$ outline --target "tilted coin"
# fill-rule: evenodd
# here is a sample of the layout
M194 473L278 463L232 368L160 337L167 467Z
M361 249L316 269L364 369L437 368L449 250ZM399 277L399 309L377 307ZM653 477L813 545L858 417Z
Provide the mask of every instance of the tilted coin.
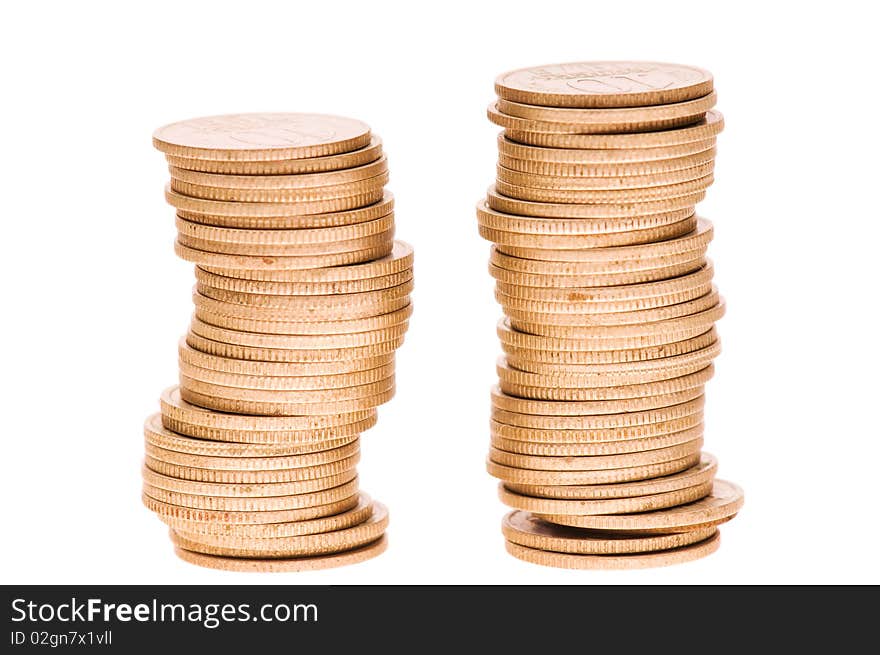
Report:
M148 468L162 475L203 482L244 484L251 483L269 483L302 481L328 477L353 470L359 460L359 454L335 462L307 467L273 470L249 470L207 469L168 463L147 455L144 461Z
M707 140L715 137L722 131L724 124L722 114L715 109L708 111L704 119L691 125L673 129L635 133L599 134L557 134L505 129L505 135L509 140L528 145L541 147L583 149L626 149L666 147Z
M383 248L390 249L395 231L393 223L381 232L351 239L315 243L293 244L246 244L223 241L210 241L178 233L177 240L178 244L191 250L232 256L293 258L304 257L326 257L343 255L349 253Z
M192 552L181 548L175 548L176 555L185 561L203 567L229 571L252 572L295 572L319 570L356 564L380 555L387 549L387 537L384 536L372 543L359 548L327 555L293 558L247 558L215 556Z
M321 255L289 256L245 255L217 253L190 248L176 241L174 245L175 252L180 258L204 267L232 270L240 269L278 271L313 269L328 267L343 266L368 262L387 256L392 251L393 242L389 240L381 245L355 251Z
M352 485L357 477L356 471L349 471L321 478L274 483L252 484L213 483L181 479L162 475L143 466L142 475L145 484L151 488L152 492L146 492L149 496L174 504L182 504L170 500L159 498L152 493L158 490L191 496L199 496L211 499L216 498L265 498L302 495L332 489L339 490L339 498L347 498L351 493L345 493L344 485ZM224 509L218 508L203 507L207 509Z
M528 134L534 133L556 135L596 135L626 133L642 133L654 130L666 130L694 124L704 117L709 108L715 104L714 94L701 98L692 103L675 103L687 105L678 116L673 116L667 111L667 116L648 117L647 112L648 108L637 110L633 108L621 108L616 111L629 111L629 114L610 115L613 110L600 110L609 120L605 122L600 121L586 113L591 110L580 110L561 108L542 108L500 100L490 103L487 109L487 117L493 123L506 129L505 133ZM546 111L569 112L579 112L570 114L552 114L553 120L520 117L512 115L504 110L522 113L542 110ZM642 111L640 116L636 111ZM666 106L659 106L665 110Z
M656 129L683 124L701 119L709 109L715 106L717 99L716 93L713 91L705 95L689 100L664 104L656 104L640 107L594 108L547 107L516 102L502 98L497 101L496 107L499 112L508 116L535 121L573 125L600 125L607 131L633 131L626 129L618 129L618 126L641 126L645 132L645 127L652 126Z
M634 425L605 427L554 426L547 422L545 426L520 425L515 413L499 411L490 422L490 433L493 439L500 438L508 442L514 440L528 446L541 447L582 448L589 452L590 447L601 451L606 448L612 448L615 452L619 443L630 441L637 442L679 434L683 431L688 434L693 434L682 440L687 441L699 436L703 419L701 407L684 414L664 420ZM634 449L622 448L624 452Z
M373 395L354 399L323 402L294 402L260 401L241 398L219 397L215 395L202 393L181 387L182 397L189 402L216 411L239 414L294 417L337 415L373 409L393 399L395 391L393 385L386 390Z
M505 431L495 426L506 427L493 421L490 442L494 448L511 453L552 457L601 456L632 453L680 445L701 437L704 429L702 423L692 428L666 434L641 438L634 438L617 441L572 442L541 441L531 441L508 438L499 434Z
M712 173L686 182L631 189L610 189L585 190L551 189L511 184L497 177L494 185L498 193L517 199L545 203L578 204L582 203L601 204L622 204L661 200L690 195L706 189L715 181Z
M355 440L337 447L287 455L259 456L238 456L228 457L220 455L205 455L181 452L161 447L146 441L144 451L150 458L169 464L175 464L187 467L234 471L262 471L285 470L295 468L306 468L336 462L356 456L359 452L359 441Z
M277 189L216 187L184 182L172 176L170 183L171 190L179 194L203 199L229 202L292 203L342 201L340 206L344 208L362 206L378 201L384 193L383 186L389 182L389 174L383 173L371 178L355 182L310 188ZM359 200L344 202L348 198L356 198Z
M705 197L705 189L698 189L690 193L662 198L649 198L618 204L607 202L596 204L586 204L574 202L554 203L543 201L538 202L509 196L500 192L495 184L487 189L486 202L491 209L510 214L536 217L555 218L624 218L665 213L687 208L693 211L694 206Z
M648 536L637 536L579 529L548 523L527 512L516 510L505 516L502 525L503 534L508 541L532 549L557 553L566 553L590 555L610 555L634 553L646 553L674 549L707 539L715 533L716 528L712 527L676 534Z
M714 137L682 144L666 146L643 148L589 149L567 149L532 146L511 141L502 132L497 139L499 157L531 162L567 165L594 165L605 166L633 164L640 165L648 162L686 157L704 153L714 148L716 141Z
M678 473L651 479L613 484L575 485L562 486L556 485L536 485L504 483L509 490L531 496L548 498L594 500L634 497L666 493L703 485L712 481L717 471L718 463L715 457L707 453L703 452L699 461L693 466Z
M508 169L529 174L562 177L581 177L594 178L639 176L683 170L712 163L717 153L713 146L708 149L695 153L677 157L653 159L645 161L571 163L517 158L500 153L498 159L498 164Z
M303 174L338 170L360 166L378 160L382 155L382 142L378 136L372 135L369 144L361 148L344 153L299 159L291 159L260 161L234 161L212 160L172 155L165 155L169 165L187 170L238 175L272 175Z
M281 282L296 282L300 283L311 282L329 283L362 280L396 273L413 268L413 247L406 242L395 240L390 253L380 258L367 262L342 266L316 268L307 270L288 270L284 271L270 270L225 270L221 267L205 267L210 272L244 279Z
M713 173L715 161L710 161L687 168L675 170L625 176L605 176L595 177L529 173L507 168L499 163L496 168L497 179L509 184L532 188L579 192L594 191L634 190L685 183L702 178Z
M366 292L393 287L413 279L412 269L406 269L397 273L358 280L330 282L312 282L257 280L251 280L217 274L196 266L195 271L197 282L213 288L249 293L288 295L327 295Z
M358 496L358 503L355 507L331 516L305 520L265 524L229 524L195 521L184 519L170 519L164 516L164 522L172 528L179 529L187 533L235 536L254 538L284 537L329 532L361 523L372 514L372 501L368 495L362 492Z
M505 482L539 485L572 485L605 484L648 479L678 473L694 466L699 460L699 452L680 459L633 467L595 470L544 471L505 466L488 460L486 466L489 474ZM554 515L546 520L559 523L566 523Z
M178 210L178 216L194 222L220 227L247 229L315 229L358 224L386 216L393 211L394 203L393 195L387 191L371 204L357 204L360 199L354 197L340 201L320 201L301 203L250 203L218 201L195 198L177 193L166 186L165 196L167 202ZM344 210L343 205L351 205Z
M220 188L243 189L308 189L346 184L373 178L388 171L387 159L383 156L375 161L357 167L327 172L319 172L288 175L283 174L261 175L248 174L244 175L207 173L169 166L172 179L201 186Z
M191 348L220 357L253 361L276 363L309 363L332 362L340 358L349 357L355 360L364 359L393 354L403 342L403 336L384 342L362 346L328 348L290 349L264 348L236 345L210 340L190 332L186 336L186 342Z
M288 537L275 537L260 539L254 539L243 537L228 537L193 533L183 534L172 528L172 540L177 547L191 551L214 555L234 557L298 557L338 552L360 547L373 542L382 536L388 524L388 513L384 506L379 503L373 502L373 514L363 523L332 532Z
M498 97L515 102L552 107L638 107L687 101L710 93L713 88L713 78L709 72L696 67L656 62L632 61L592 61L545 65L514 70L499 75L494 82Z
M741 509L744 501L744 494L741 488L731 482L715 479L711 494L699 501L663 510L625 515L603 515L591 517L560 516L554 514L540 517L551 522L580 527L607 530L623 530L631 532L678 532L715 525L728 521Z
M666 550L655 552L612 555L601 555L558 553L530 548L507 541L506 546L508 552L515 557L531 563L560 568L573 569L613 570L639 569L673 565L693 561L709 555L716 551L720 544L720 534L716 531L712 536L702 541Z
M265 161L318 157L348 152L367 146L370 141L370 129L365 123L354 119L329 115L294 113L252 113L214 116L192 119L170 124L157 129L153 135L153 145L164 153L171 155L212 160Z
M694 502L706 496L711 491L712 483L708 482L700 486L687 488L682 490L628 498L595 500L547 499L519 494L506 489L502 482L499 486L499 498L507 506L521 510L539 512L545 514L583 516L600 514L604 515L651 511L677 506L685 503Z

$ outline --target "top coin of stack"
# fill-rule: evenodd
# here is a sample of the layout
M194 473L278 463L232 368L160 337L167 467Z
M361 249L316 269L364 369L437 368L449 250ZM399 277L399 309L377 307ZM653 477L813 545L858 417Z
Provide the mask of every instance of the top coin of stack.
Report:
M496 182L476 207L480 234L493 243L489 269L496 282L496 297L506 316L497 329L505 355L498 362L499 385L492 392L491 448L486 468L501 480L500 499L515 510L502 525L509 552L523 560L571 568L617 568L661 565L702 557L718 547L715 525L730 519L743 503L741 489L714 477L718 462L702 451L704 386L714 373L712 361L720 351L713 323L723 315L724 305L712 283L713 266L705 257L713 226L694 211L713 179L716 137L723 126L710 73L695 67L649 62L583 62L520 69L500 75L494 84L498 99L488 107L488 118L501 128Z
M188 334L179 345L180 385L163 393L160 414L147 419L143 501L169 525L178 555L195 564L235 570L302 570L353 563L374 556L385 548L386 509L358 490L359 434L376 423L376 409L394 394L394 353L403 341L411 312L412 248L394 239L393 197L384 188L389 174L381 142L362 121L334 116L289 113L228 115L188 120L158 129L153 144L167 156L171 177L165 196L177 211L177 254L196 265L195 310Z

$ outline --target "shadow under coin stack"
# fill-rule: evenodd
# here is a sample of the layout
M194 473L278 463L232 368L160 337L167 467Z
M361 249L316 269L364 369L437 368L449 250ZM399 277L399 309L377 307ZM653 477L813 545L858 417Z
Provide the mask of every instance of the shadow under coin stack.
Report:
M499 386L492 390L491 446L487 468L500 481L500 499L514 509L502 522L508 551L517 558L541 564L569 568L631 568L663 565L696 559L714 551L720 542L716 526L732 518L742 505L742 490L716 478L717 460L702 451L704 386L711 377L719 346L714 324L723 314L725 305L712 284L713 268L705 256L713 226L694 212L712 181L716 136L723 128L710 73L693 67L637 62L594 62L536 67L503 74L495 81L498 100L489 106L488 119L501 127L497 181L477 208L480 235L492 242L489 271L496 280L496 297L506 315L497 328L505 356L498 361Z
M171 175L166 199L177 209L177 255L196 264L195 310L189 331L179 345L180 384L163 392L160 413L147 418L143 502L169 526L177 554L187 562L215 568L250 571L298 571L356 563L381 553L386 545L387 510L358 489L359 434L376 423L376 408L394 395L394 351L402 344L411 312L412 249L394 239L393 198L384 188L389 176L380 140L361 121L331 116L304 114L247 114L203 118L167 125L154 133L154 145L168 157Z

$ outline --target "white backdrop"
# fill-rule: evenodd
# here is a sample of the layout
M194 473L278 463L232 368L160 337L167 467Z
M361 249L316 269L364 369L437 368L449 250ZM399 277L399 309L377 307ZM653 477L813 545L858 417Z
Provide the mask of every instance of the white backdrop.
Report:
M726 9L720 3L552 2L384 3L273 3L153 2L134 10L125 3L31 3L1 10L4 144L0 161L3 184L3 471L0 482L4 525L0 577L4 583L535 583L880 582L876 553L880 429L877 422L878 151L875 23L854 3L838 2L821 12L799 3L759 3ZM629 572L570 572L528 565L504 553L495 481L483 471L488 442L488 391L495 378L497 308L486 266L489 245L477 236L473 205L494 178L497 130L484 117L497 73L521 66L585 59L653 59L695 64L712 70L727 126L719 141L716 181L698 211L716 223L711 253L729 313L719 325L724 350L707 393L706 449L720 458L720 475L746 488L746 508L722 530L722 549L706 560L667 569ZM376 560L348 568L303 574L247 575L200 569L177 560L162 522L140 505L141 421L157 409L159 392L176 381L176 343L188 325L193 268L173 255L173 210L164 203L165 161L149 142L153 129L175 119L242 111L332 112L364 119L382 137L390 162L399 236L415 245L416 257L415 317L398 359L398 393L363 440L361 487L391 508L390 549Z

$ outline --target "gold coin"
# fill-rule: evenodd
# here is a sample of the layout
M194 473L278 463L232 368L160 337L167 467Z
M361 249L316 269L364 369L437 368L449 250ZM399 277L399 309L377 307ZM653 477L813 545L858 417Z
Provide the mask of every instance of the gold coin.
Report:
M307 493L325 490L357 477L353 471L343 474L310 480L284 483L291 488L290 495L264 496L260 497L244 496L223 496L185 493L177 491L168 490L145 483L142 490L145 495L155 500L182 507L215 511L233 511L244 512L267 511L280 511L298 509L300 500L299 496ZM229 486L245 486L243 485L225 485Z
M341 206L347 209L350 205L344 201L354 197L362 199L355 206L362 206L380 200L384 191L383 186L389 182L389 175L385 173L365 180L329 186L310 188L276 189L215 187L200 185L182 181L172 177L170 183L171 190L182 195L210 200L231 202L289 203L343 201Z
M625 218L666 213L687 208L692 212L695 205L705 197L705 189L695 191L689 194L672 197L631 201L624 204L604 203L596 204L535 202L504 195L493 185L488 188L486 199L488 206L495 211L516 215L551 218Z
M538 355L541 351L552 350L566 351L585 350L593 350L597 352L649 348L682 341L702 335L713 328L714 322L723 316L723 305L720 309L714 308L700 318L708 324L692 326L690 318L678 319L662 323L666 331L643 331L641 335L630 326L606 327L600 332L586 332L582 330L568 329L553 330L554 334L540 334L528 333L514 328L508 319L500 319L497 332L503 344L533 351Z
M499 193L516 199L546 203L577 204L581 203L600 204L623 204L666 199L672 197L687 196L706 189L713 183L714 177L712 173L686 182L633 189L615 189L583 190L547 189L510 184L496 177L495 188Z
M349 471L336 475L308 480L276 483L252 484L210 483L175 478L162 475L143 467L142 474L145 485L157 490L207 498L237 498L260 499L307 494L334 488L342 489L342 485L348 485L357 479L357 471ZM182 505L177 502L160 498L151 493L147 492L151 497L173 504ZM343 494L344 488L338 497L347 498L351 493ZM216 508L203 507L207 509L224 509Z
M166 476L204 482L244 484L251 483L269 483L302 481L332 476L352 471L359 460L359 455L326 464L305 467L276 470L254 471L207 469L171 464L147 455L144 461L149 469Z
M679 432L694 433L693 437L677 440L686 441L701 434L703 417L701 409L677 417L643 424L602 428L561 428L549 426L545 428L520 426L499 421L512 416L512 422L518 422L515 413L497 412L498 418L490 421L490 432L492 439L501 438L507 442L516 441L535 447L581 448L586 449L595 448L598 452L608 448L614 451L631 452L636 449L620 445L630 441L637 442L681 434Z
M153 145L167 155L213 160L264 161L311 158L350 152L370 144L370 129L365 123L350 118L328 115L296 113L252 113L203 117L173 123L157 129L153 135Z
M668 566L693 561L714 553L720 545L720 534L716 531L712 536L702 541L666 550L655 552L612 555L573 554L552 552L530 548L506 541L506 549L513 556L524 561L545 566L569 569L594 570L624 570Z
M304 437L303 441L327 439L317 431L325 429L356 425L363 421L372 421L376 418L374 410L365 410L330 416L287 417L273 416L250 416L213 411L187 402L182 398L178 386L173 386L164 390L160 398L161 412L164 426L175 432L199 438L206 438L194 433L188 428L204 428L216 430L219 436L228 430L232 433L254 432L254 442L261 443L259 436L265 434L289 435L292 442L296 436Z
M301 376L274 376L231 374L202 368L180 361L179 366L180 372L190 378L222 386L253 389L296 390L336 389L374 383L391 377L394 373L394 362L383 366L354 373L331 375Z
M612 350L590 350L578 339L557 339L546 337L535 337L531 346L518 346L502 341L502 348L506 354L517 360L527 360L537 363L541 362L551 364L580 366L590 364L599 364L630 363L654 360L690 353L707 347L718 342L717 334L714 327L708 331L692 338L661 345L639 348ZM555 342L560 345L560 349L552 349ZM503 330L499 329L499 333L504 334Z
M668 110L669 106L684 105L678 113L687 114L675 117L653 118L647 117L647 111L656 108L626 108L599 110L564 108L547 108L500 100L490 103L487 109L487 117L492 123L505 128L506 132L521 133L536 133L556 135L578 135L630 133L640 133L657 130L665 130L691 125L703 119L707 110L713 106L716 99L714 93L689 102L655 106L668 114L673 113ZM519 117L507 112L523 113L542 112L561 112L552 116L553 120ZM604 122L597 121L590 111L615 120ZM643 112L641 121L637 112ZM615 115L611 112L622 112Z
M586 416L616 414L623 412L636 412L673 406L693 400L701 396L703 392L702 386L677 392L639 398L614 399L593 401L574 401L534 400L506 395L495 385L492 389L491 399L493 408L512 412L545 416Z
M394 388L394 373L376 382L355 386L327 389L297 390L241 388L210 383L194 379L182 373L180 373L181 392L184 397L190 393L211 396L218 400L236 400L297 405L301 404L314 405L325 403L347 402L369 398Z
M211 441L200 438L195 438L168 430L162 423L161 414L157 413L147 418L144 425L144 435L147 443L159 448L184 454L203 456L236 457L268 457L299 455L341 447L358 441L358 433L323 440L300 443L242 443Z
M520 103L502 98L497 101L496 105L498 112L513 117L539 122L600 126L605 132L618 131L633 131L631 127L638 126L642 132L646 127L656 129L686 124L700 120L708 110L715 106L718 99L714 90L705 95L685 101L639 107L607 108L603 109L593 108L546 107ZM548 131L560 131L555 128Z
M196 286L197 291L202 295L224 303L271 309L295 309L309 313L323 310L357 306L370 306L407 296L414 290L412 279L395 287L365 293L326 295L301 295L289 296L265 294L256 294L224 290L206 286Z
M170 175L173 180L196 185L216 188L265 190L272 189L311 189L342 185L369 179L386 173L388 169L386 156L382 156L376 161L356 167L333 171L286 175L282 174L264 175L253 175L219 174L195 171L169 166Z
M485 239L493 242L505 252L511 247L520 247L532 249L549 249L570 250L582 248L602 248L655 242L677 237L692 231L696 225L696 217L691 214L677 222L657 227L601 234L590 233L584 234L545 234L523 233L491 228L480 224L478 228L479 234Z
M267 320L239 317L213 311L203 308L196 308L193 316L203 323L224 329L272 335L327 337L385 330L393 332L395 327L405 330L413 310L411 302L400 309L383 314L354 319L318 321L305 323L300 321ZM364 337L353 337L370 339L369 334Z
M743 505L744 494L741 488L731 482L716 479L711 493L701 500L669 509L626 515L602 515L590 517L582 516L540 515L539 518L555 523L577 527L607 530L621 530L640 533L667 532L679 532L721 524L733 518Z
M592 500L628 498L672 492L711 483L717 471L717 461L712 455L703 452L699 462L682 472L657 478L617 484L579 485L562 486L554 485L533 485L506 483L505 486L510 490L524 495L547 498Z
M403 337L380 343L363 346L320 349L315 348L294 350L286 349L260 348L230 344L214 341L189 332L186 338L187 344L193 349L220 357L244 360L277 363L309 363L332 362L342 358L350 357L355 360L393 354L403 342Z
M686 443L703 435L703 425L665 435L619 441L575 443L538 442L509 439L498 435L496 426L502 425L493 422L491 438L491 445L497 449L517 454L560 457L601 456L631 453L669 447Z
M559 262L524 259L507 255L494 246L490 247L490 265L512 273L520 273L529 275L552 276L560 278L560 286L593 286L588 284L578 284L575 280L579 277L596 277L616 275L624 273L648 273L665 269L670 266L694 265L694 262L700 262L690 270L695 270L704 264L707 243L697 243L690 249L653 256L649 253L643 253L635 258L603 261ZM541 278L536 286L547 286L547 280Z
M269 524L308 520L329 516L353 509L358 503L356 480L348 485L342 485L348 489L353 489L351 496L333 501L322 500L337 495L333 489L304 495L310 497L301 508L296 509L252 512L238 512L220 511L181 507L161 502L143 494L142 501L147 508L159 515L163 522L173 522L181 520L220 524Z
M221 227L247 229L313 229L352 225L377 219L392 213L394 205L393 195L386 190L378 201L358 205L356 198L339 201L321 201L305 203L250 203L217 201L195 198L179 194L166 187L165 196L167 202L178 210L177 215L190 221ZM344 210L343 205L352 205Z
M177 239L178 244L192 250L227 255L239 255L253 257L293 257L337 256L344 253L361 252L369 249L382 248L390 249L395 230L393 225L380 233L347 240L296 245L254 244L244 244L221 241L209 241L184 235L179 233Z
M407 290L396 296L390 289L387 299L348 305L334 306L333 296L292 296L288 297L270 296L234 296L229 293L222 293L225 297L242 299L246 299L258 304L245 304L241 302L229 302L212 298L197 292L193 294L193 302L197 308L220 314L247 319L266 320L270 318L286 322L336 321L367 318L393 312L402 309L411 303ZM290 303L287 307L278 306L289 299ZM222 295L219 290L213 295ZM377 295L381 292L367 292Z
M610 325L580 325L574 320L569 322L546 320L553 315L542 315L538 316L523 314L526 320L519 320L511 316L510 326L520 331L545 336L561 336L566 338L581 339L600 342L605 349L614 349L652 345L685 339L701 334L710 328L724 315L725 307L723 300L705 310L672 318L645 323ZM695 305L689 304L685 311L691 311ZM533 318L538 318L540 322L534 322Z
M364 263L387 256L392 250L393 242L389 240L379 246L348 252L307 256L290 256L244 255L217 253L190 248L176 240L174 247L175 253L182 259L204 267L232 270L238 269L255 270L302 270Z
M717 152L714 147L701 152L680 157L621 163L572 163L513 158L499 153L498 164L506 169L526 174L570 178L586 178L629 177L666 173L685 170L713 163Z
M338 170L361 166L377 160L382 156L382 142L378 136L373 135L368 145L350 152L311 158L262 161L224 161L166 155L169 165L187 170L238 175L279 175L304 174Z
M249 280L307 283L311 282L326 283L347 282L355 280L363 280L397 273L406 270L411 270L413 266L413 249L408 243L396 240L390 253L378 259L358 264L302 270L274 271L270 270L224 270L220 267L205 267L209 272Z
M546 65L513 70L499 75L495 82L495 91L500 98L514 102L553 107L608 108L653 106L687 101L712 93L714 80L708 71L690 66L656 62L632 61L593 61Z
M174 464L190 468L201 468L219 471L267 471L306 468L336 462L356 456L359 452L359 439L342 446L303 453L280 456L242 456L228 457L216 455L200 455L181 452L160 447L147 442L145 444L145 452L151 459L169 464Z
M684 303L695 302L710 295L713 290L711 279L701 282L689 278L680 284L678 289L670 288L664 293L656 295L615 299L594 299L591 288L545 289L496 282L496 298L501 302L502 306L539 313L564 314L615 315L614 317L602 316L597 318L597 322L604 324L625 318L616 315L653 310L659 311L665 307L679 306Z
M676 377L675 372L684 369L693 369L698 372L706 369L721 352L720 342L716 341L705 347L680 354L647 360L581 364L572 362L554 363L533 363L525 359L529 368L546 368L549 373L535 373L530 370L519 369L519 359L514 359L512 365L510 356L507 357L507 366L504 375L506 379L527 386L542 386L550 383L551 379L557 380L556 385L562 387L607 388L629 386L619 381L635 377L637 381L630 384L649 383L659 380L668 380ZM627 393L624 389L608 392L609 393ZM712 371L708 370L700 375L711 375ZM598 394L605 393L597 390Z
M630 384L611 386L615 379L605 381L588 378L586 386L576 384L577 376L558 376L531 374L511 369L503 361L497 366L499 373L499 387L503 393L512 396L544 401L576 401L607 402L628 399L654 397L695 389L701 389L714 375L714 367L710 365L691 373L666 379L642 382L646 377L636 378L641 381ZM535 384L524 384L515 380L535 381ZM554 386L552 380L563 380Z
M548 286L542 287L524 284L520 282L499 280L496 284L497 289L508 296L525 298L548 302L621 302L629 300L662 297L675 292L696 289L705 289L701 295L707 292L706 285L710 285L714 274L714 268L711 261L700 269L680 277L647 283L627 285L598 287L575 287L566 285L562 288Z
M614 555L636 553L646 553L668 550L699 542L709 538L716 532L716 528L712 527L681 533L650 536L637 536L580 529L545 522L529 513L521 511L513 511L505 516L502 525L502 531L507 541L528 548L556 553L567 553L587 555Z
M507 168L500 164L496 166L497 179L508 184L537 189L579 192L594 191L637 190L685 183L702 178L713 173L714 160L688 168L640 175L593 177L527 173Z
M168 185L165 193L167 202L178 209L177 215L192 221L227 227L275 229L318 228L350 224L366 216L377 217L388 214L385 206L381 211L376 207L389 197L381 186L372 188L353 194L345 194L332 198L316 198L286 202L278 200L246 201L201 198L176 191ZM354 212L359 210L366 210L361 215Z
M301 521L264 524L229 524L194 521L184 519L164 520L168 526L190 534L221 535L251 538L268 538L294 536L334 531L362 523L372 514L372 501L368 495L362 492L359 495L358 505L353 508L335 515Z
M349 550L371 543L382 536L388 524L388 510L381 504L374 501L372 515L363 523L332 532L287 537L254 538L231 536L209 535L193 533L184 534L172 528L171 535L175 546L193 552L200 552L205 554L232 557L265 557L269 558L296 557L330 553Z
M248 293L287 295L330 295L373 291L397 286L413 279L412 269L407 269L393 274L358 280L332 282L311 282L256 280L250 280L216 274L196 266L195 271L197 282L205 286L232 291Z
M507 483L516 483L536 485L582 485L605 484L648 479L678 473L694 466L699 460L699 452L680 459L633 467L595 470L567 471L542 471L506 466L487 460L487 470L489 474ZM560 523L555 516L545 519Z
M256 246L300 246L341 241L348 241L383 233L394 226L394 214L391 213L373 220L343 226L306 229L279 230L218 227L191 221L177 217L176 224L179 235L208 242L215 242Z
M372 409L391 400L394 395L394 389L392 385L389 389L371 396L346 400L323 402L301 402L295 403L247 400L238 398L219 397L182 388L181 392L184 399L194 404L221 412L273 416L303 416L336 415Z
M595 471L643 466L678 460L699 452L703 443L702 436L686 443L653 450L622 454L587 456L543 456L509 453L490 446L489 458L493 463L508 467L533 471L571 472L576 471Z
M292 349L327 348L339 348L347 346L364 346L376 343L380 343L401 337L406 333L408 325L406 321L399 324L374 330L360 332L317 335L285 334L274 334L256 333L219 327L207 324L194 317L190 327L192 332L205 338L230 344L266 348Z
M477 203L477 218L480 226L500 231L534 235L606 235L611 233L636 231L662 227L678 223L692 216L694 212L687 208L664 213L629 217L585 219L552 219L503 213L492 209L484 198Z
M702 485L671 492L627 498L596 500L547 499L518 494L506 489L503 484L499 484L499 498L506 505L515 509L558 515L575 515L616 514L653 511L697 501L709 494L713 484L709 482Z
M373 543L351 550L324 555L294 558L244 558L215 556L196 553L175 547L175 553L183 560L199 566L228 571L253 572L296 572L320 570L360 563L382 554L387 548L387 537L384 535Z
M521 413L498 408L493 405L491 411L491 418L498 422L517 427L545 430L614 430L655 423L662 423L702 412L705 398L701 397L672 406L646 410L626 412L614 414L572 415L545 415Z
M539 273L522 273L489 264L489 272L495 279L506 283L532 287L557 288L618 286L642 284L679 277L695 272L707 264L706 258L700 254L693 259L680 262L682 263L640 270L609 272L600 271L595 274L586 274L558 275ZM542 262L534 260L519 260L535 264L568 264L581 269L598 268L614 268L613 264L598 266L589 263L583 264L560 262ZM495 252L493 247L492 260L508 256ZM536 271L541 266L535 266Z
M506 129L504 133L509 140L527 145L554 148L589 149L627 149L667 147L715 138L723 130L723 115L715 109L708 111L704 119L691 125L672 129L634 133L600 134L555 134Z
M511 141L502 132L497 138L499 158L531 162L577 166L582 165L608 166L634 164L639 165L654 161L669 160L701 154L711 150L715 147L716 141L714 137L675 145L643 148L587 149L567 149L532 146Z

